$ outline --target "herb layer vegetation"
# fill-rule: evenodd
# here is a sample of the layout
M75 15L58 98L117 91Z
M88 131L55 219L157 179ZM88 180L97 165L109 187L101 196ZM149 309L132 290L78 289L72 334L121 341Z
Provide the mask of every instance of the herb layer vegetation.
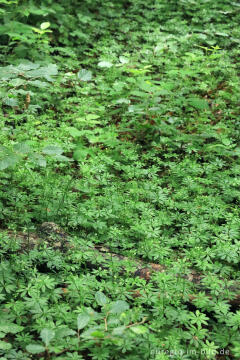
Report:
M240 176L240 104L239 100L240 86L240 4L233 0L67 0L0 0L0 97L1 101L0 142L0 358L4 360L55 359L117 360L216 359L231 360L240 358L240 288L239 284L240 242ZM34 236L43 222L57 223L70 237L72 246L60 249L44 241L38 246L31 246ZM163 265L166 270L153 272L148 279L133 275L133 264L135 260ZM119 254L130 260L124 266L113 256L106 264L90 249L104 247L109 254Z

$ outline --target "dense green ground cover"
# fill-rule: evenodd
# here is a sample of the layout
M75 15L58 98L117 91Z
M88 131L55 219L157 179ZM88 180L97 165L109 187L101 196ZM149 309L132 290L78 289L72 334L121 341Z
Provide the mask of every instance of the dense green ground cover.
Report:
M1 232L0 299L1 303L0 330L0 355L2 359L158 359L240 359L240 309L228 303L238 291L228 287L239 279L240 235L239 208L240 196L239 97L240 87L239 80L240 6L237 2L225 0L182 0L78 1L1 1L0 47L1 119L0 145L0 218ZM50 248L34 249L21 254L15 235L9 236L5 230L32 232L44 221L54 221L70 233L79 250L63 253ZM165 265L170 269L168 273L155 273L149 282L131 276L131 262L123 275L114 261L106 269L90 269L88 263L97 262L87 248L97 244L106 246L113 252ZM174 275L189 273L193 269L201 273L207 292ZM134 296L133 290L139 291L141 296ZM189 303L190 294L196 297Z

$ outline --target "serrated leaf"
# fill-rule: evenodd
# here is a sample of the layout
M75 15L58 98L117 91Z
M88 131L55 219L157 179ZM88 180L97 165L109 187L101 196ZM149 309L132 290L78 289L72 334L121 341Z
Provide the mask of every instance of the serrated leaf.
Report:
M43 22L43 24L42 22L40 26L41 30L47 30L45 29L49 28L50 24L50 22Z
M81 69L78 73L77 75L80 80L83 81L90 81L92 78L92 72L85 69Z
M98 66L102 68L110 68L114 65L110 62L108 61L102 61L98 63Z
M117 300L119 301L116 301L112 304L110 308L110 312L114 314L120 314L129 309L129 306L127 302L122 300Z
M51 340L55 337L55 333L54 331L50 329L44 328L41 332L40 334L41 338L45 344L47 346L48 346Z
M44 346L36 344L30 344L26 346L26 349L29 353L34 354L38 354L44 352L45 350Z
M63 149L58 146L52 145L51 145L44 147L45 148L41 151L45 154L50 155L61 155L63 153Z
M78 314L77 320L77 324L78 330L82 329L88 324L90 320L90 316L88 314L84 313L83 313L79 315Z
M99 304L97 305L104 306L108 303L109 303L109 300L102 292L98 291L95 295L96 302Z
M144 334L148 332L148 330L145 326L141 325L135 325L137 326L130 327L130 330L135 333L135 334L140 335Z
M208 108L208 102L206 100L198 98L190 98L188 101L189 105L190 105L195 108L199 110L203 110Z

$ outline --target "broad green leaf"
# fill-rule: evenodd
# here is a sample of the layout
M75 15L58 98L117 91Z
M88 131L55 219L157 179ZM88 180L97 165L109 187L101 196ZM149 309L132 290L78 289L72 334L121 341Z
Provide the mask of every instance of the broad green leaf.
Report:
M26 84L26 81L22 79L18 78L14 78L16 79L13 79L9 81L9 85L14 87L18 87L23 85Z
M36 344L30 344L26 346L26 349L29 353L34 354L38 354L44 352L45 350L44 346Z
M3 103L8 106L14 107L18 105L18 101L17 98L15 98L7 97L3 99Z
M19 144L15 144L13 147L14 151L18 153L26 154L30 152L30 148L27 143L17 143Z
M135 333L135 334L140 335L144 334L148 332L148 330L145 326L141 325L138 325L130 327L130 330Z
M119 314L129 309L129 306L127 302L122 300L119 300L117 301L112 304L111 303L110 312L115 314Z
M17 162L21 160L21 157L20 156L16 154L11 154L13 155L8 155L2 159L0 161L0 170L3 170L7 168L12 167L15 165L16 165Z
M84 69L81 69L78 73L77 75L80 80L83 81L90 81L92 78L92 72Z
M208 102L206 100L198 98L192 98L188 99L189 106L190 105L195 108L199 110L203 110L208 108Z
M41 151L45 154L50 155L61 155L63 153L63 149L58 146L52 145L51 145L44 147L45 148Z
M57 67L55 64L49 64L49 65L35 69L28 71L25 75L29 78L44 78L51 82L54 80L50 77L52 76L56 76L58 72Z
M90 316L88 314L84 313L83 313L79 315L78 314L77 320L77 324L78 330L82 329L88 324L90 320Z
M96 302L99 304L97 305L104 306L109 302L109 300L102 292L98 291L95 295Z
M83 148L78 148L80 149L76 149L73 154L73 159L76 161L84 161L85 159L89 153L89 151L88 150Z
M55 160L63 162L68 162L73 161L73 160L63 155L56 155L54 158Z
M9 323L11 324L4 324L6 325L1 324L0 327L0 331L5 333L6 334L8 333L15 334L23 330L25 328L22 326L18 326L20 325Z
M75 138L76 137L80 137L82 134L82 132L77 129L73 127L69 127L68 130L71 136Z
M28 84L39 88L44 88L49 87L49 83L38 80L34 80L32 81L28 81Z
M45 29L49 28L50 24L50 22L43 22L43 24L42 22L40 26L41 30L47 30Z
M98 63L98 66L102 68L110 68L114 65L110 62L108 61L102 61Z
M42 155L38 154L30 154L29 159L34 163L39 166L44 167L46 167L46 160Z
M122 335L126 329L126 327L124 326L119 326L121 327L117 327L113 329L112 334L114 335L118 335L116 336L121 335Z
M44 328L41 332L40 334L41 338L45 344L47 346L48 346L51 340L55 337L55 333L54 331L50 329Z
M11 349L12 347L13 346L9 343L4 341L0 341L0 350L6 351Z
M87 114L86 117L87 120L94 120L99 118L101 116L94 114Z
M17 66L18 71L20 72L24 72L26 71L38 69L40 66L40 64L38 63L26 62L28 63L23 63Z

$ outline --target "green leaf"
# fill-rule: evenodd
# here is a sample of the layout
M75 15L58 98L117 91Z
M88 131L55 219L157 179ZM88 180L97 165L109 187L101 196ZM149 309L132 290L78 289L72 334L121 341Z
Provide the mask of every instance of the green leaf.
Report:
M18 153L26 154L30 152L30 148L28 144L26 143L17 143L19 144L15 144L13 147L14 151Z
M36 344L30 344L26 346L26 349L29 353L34 354L38 354L44 352L45 350L44 346Z
M88 314L84 313L83 313L79 315L78 314L77 320L77 324L78 330L82 329L88 324L90 320L90 316Z
M135 333L135 334L140 335L144 334L148 332L148 330L145 326L141 325L137 325L137 326L130 327L130 330Z
M0 350L2 350L6 351L11 349L12 347L13 346L9 343L4 341L0 341Z
M119 59L122 64L127 64L129 61L129 59L123 56L120 56Z
M189 105L199 110L203 110L208 108L208 102L206 100L198 98L192 98L188 99L188 101Z
M114 328L112 332L113 335L117 335L118 336L123 334L126 329L126 327L124 326L119 326L121 327Z
M44 88L49 87L49 83L38 80L31 80L33 81L28 81L28 84L39 88Z
M0 327L0 331L5 333L6 334L8 333L15 334L23 330L25 328L22 326L18 326L20 325L9 323L11 324L3 324L5 325L1 324Z
M58 339L63 338L68 336L72 336L76 335L76 332L74 330L64 327L65 328L60 328L56 330L55 335L56 339Z
M87 149L81 148L79 148L75 150L73 154L73 159L76 161L84 161L86 158L89 152Z
M87 113L86 118L88 121L97 119L101 116L94 114L88 114Z
M73 160L63 155L56 155L54 158L55 160L63 162L68 162L73 161Z
M8 106L14 107L18 105L18 101L17 98L13 98L7 97L3 99L3 103Z
M77 129L73 127L69 127L68 130L71 136L75 138L76 137L80 137L82 134L82 132Z
M50 145L45 147L44 148L42 151L44 154L51 155L61 155L63 153L63 149L58 146Z
M99 304L97 305L104 306L109 302L109 300L102 292L98 291L95 295L96 302Z
M120 314L129 309L129 306L127 302L122 300L119 300L115 302L111 305L110 312L116 314Z
M50 22L43 22L40 26L41 30L45 30L50 26Z
M102 68L110 68L114 65L110 62L108 61L102 61L98 63L98 66Z
M121 98L115 101L117 102L115 103L120 104L130 104L130 100L125 98Z
M46 346L48 346L51 340L55 337L55 333L54 331L50 329L45 328L41 331L40 335L42 339Z
M9 155L0 160L0 170L3 170L7 168L12 167L18 162L22 159L21 158L19 155L13 154L11 155Z
M103 331L97 330L95 332L94 330L91 334L92 337L97 338L104 338L105 335Z
M81 69L78 73L77 75L80 80L83 81L90 81L92 78L92 72L84 69Z
M30 160L35 164L42 167L46 167L46 160L42 155L38 154L31 154L29 157Z
M93 327L86 330L80 335L83 338L90 338L95 337L91 334L97 334L99 331L102 335L102 331L98 329L101 327L97 326L99 327Z

